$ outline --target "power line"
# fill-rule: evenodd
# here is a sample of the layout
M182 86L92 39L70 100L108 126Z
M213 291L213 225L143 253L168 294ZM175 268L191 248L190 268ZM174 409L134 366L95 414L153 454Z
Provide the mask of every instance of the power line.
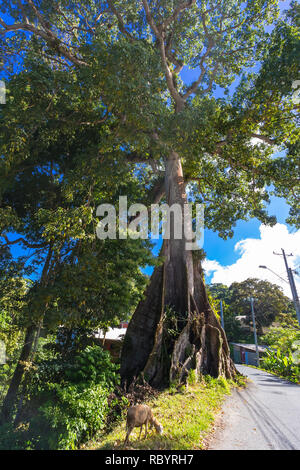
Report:
M287 280L283 278L275 272L266 266L262 265L260 265L259 268L266 269L273 273L275 275L279 278L281 279L281 283L283 281L287 283L289 282Z

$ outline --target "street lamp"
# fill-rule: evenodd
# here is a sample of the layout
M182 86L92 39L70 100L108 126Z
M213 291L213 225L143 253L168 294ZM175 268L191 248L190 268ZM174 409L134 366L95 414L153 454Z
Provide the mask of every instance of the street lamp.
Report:
M289 282L287 280L283 278L275 272L266 266L264 265L259 265L259 268L266 269L273 273L275 275L282 280L287 283Z

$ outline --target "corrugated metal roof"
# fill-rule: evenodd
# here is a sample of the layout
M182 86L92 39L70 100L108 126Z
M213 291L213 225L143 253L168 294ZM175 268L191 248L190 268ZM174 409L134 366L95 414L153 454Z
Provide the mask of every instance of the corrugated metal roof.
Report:
M102 339L105 337L106 340L117 340L121 341L124 337L125 333L126 335L127 328L109 328L105 335L104 334L103 330L98 330L98 331L95 335L95 337Z
M241 347L245 349L247 349L251 351L256 351L256 347L255 344L251 344L233 343L229 343L232 344L234 346ZM261 352L265 352L268 348L268 346L264 345L258 345L258 351Z

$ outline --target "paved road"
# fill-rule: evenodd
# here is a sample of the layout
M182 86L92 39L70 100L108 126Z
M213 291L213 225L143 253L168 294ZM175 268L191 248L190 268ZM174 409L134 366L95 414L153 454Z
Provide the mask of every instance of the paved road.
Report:
M245 366L237 366L238 370L244 375L248 376L252 381L246 389L235 391L224 404L222 417L210 446L209 450L300 450L300 386L280 379L272 375L256 369Z

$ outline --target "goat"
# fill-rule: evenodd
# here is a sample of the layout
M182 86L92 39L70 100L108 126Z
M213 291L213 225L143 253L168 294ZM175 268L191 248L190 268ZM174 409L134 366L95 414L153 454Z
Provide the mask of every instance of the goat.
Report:
M141 435L143 425L145 425L145 434L144 438L147 438L148 422L150 425L150 429L153 425L155 428L157 433L163 434L163 427L154 417L150 406L140 404L129 407L127 414L126 431L127 429L126 439L125 437L124 445L129 443L129 437L134 427L140 427L139 440Z

